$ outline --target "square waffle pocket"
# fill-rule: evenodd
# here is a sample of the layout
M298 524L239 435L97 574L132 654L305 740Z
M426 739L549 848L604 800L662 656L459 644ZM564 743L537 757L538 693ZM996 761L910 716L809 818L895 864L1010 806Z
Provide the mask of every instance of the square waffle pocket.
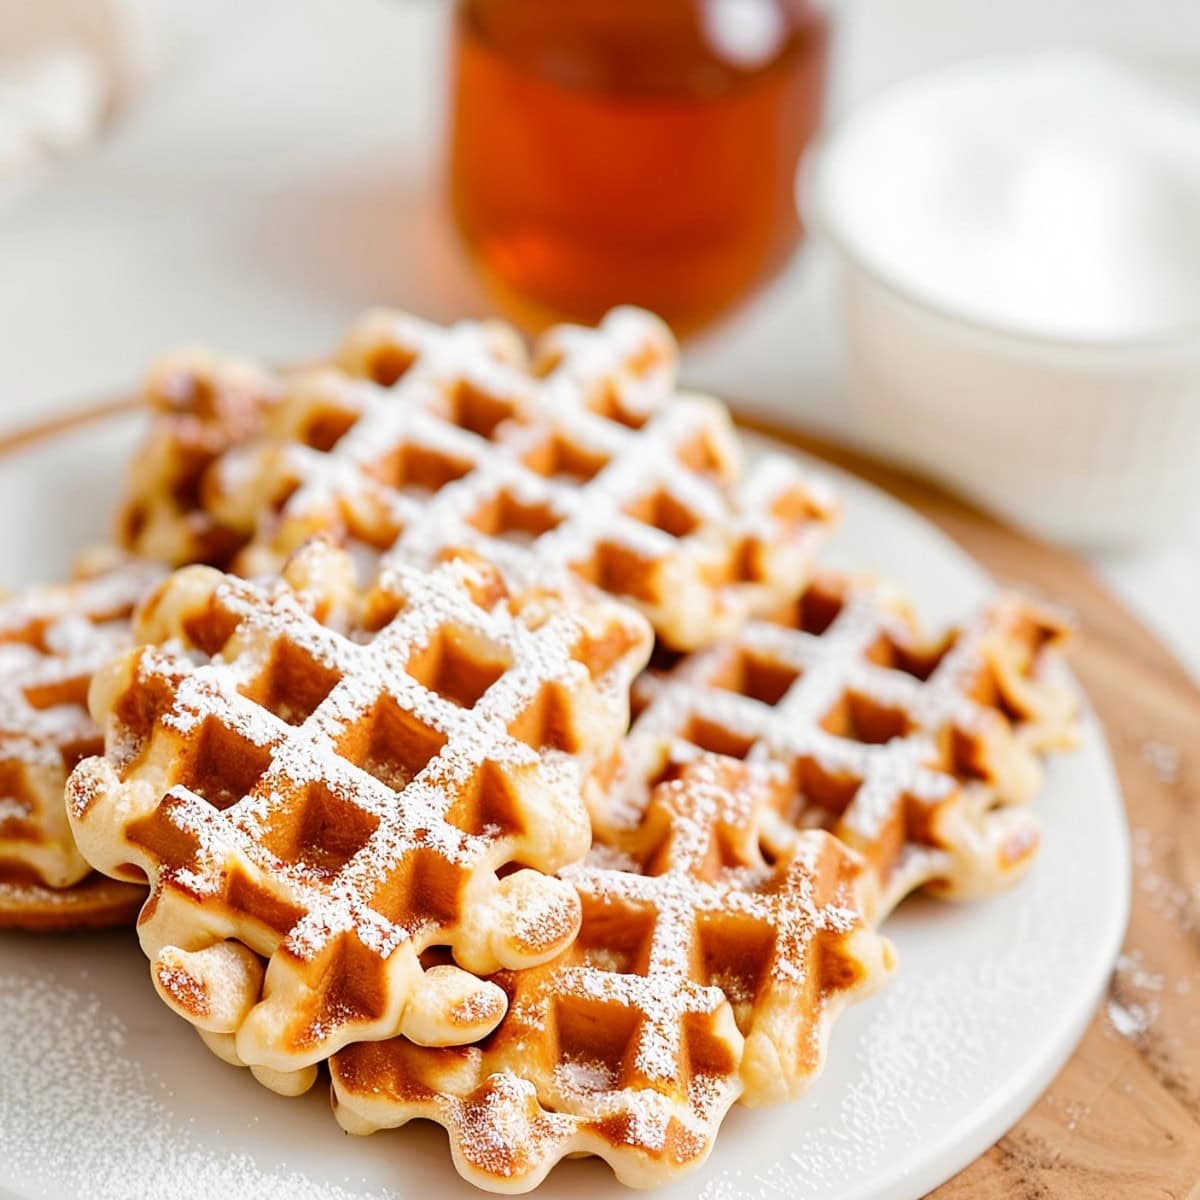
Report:
M768 857L760 844L760 824L778 802L778 780L741 762L705 755L656 788L640 825L618 844L597 844L584 864L562 871L582 901L582 926L574 945L547 964L496 976L509 998L508 1015L480 1046L427 1048L402 1038L347 1047L331 1060L335 1113L345 1128L360 1135L426 1117L446 1127L457 1171L480 1188L505 1192L529 1191L566 1155L602 1156L626 1185L663 1184L705 1160L728 1108L738 1099L756 1105L800 1095L820 1070L835 1017L847 1003L872 992L893 967L891 947L864 922L862 858L824 831L798 832Z
M346 555L317 541L290 561L281 580L253 584L198 565L176 573L142 607L135 632L143 644L97 677L89 699L106 733L106 755L81 762L68 785L71 822L83 852L97 868L119 879L150 880L151 895L138 924L158 993L224 1058L251 1066L259 1080L281 1092L303 1091L315 1079L315 1064L349 1041L404 1034L426 1045L473 1040L495 1025L505 1009L504 993L474 975L545 961L571 942L579 921L575 891L550 873L585 854L590 832L581 792L582 773L616 744L627 725L630 682L649 654L650 630L637 612L603 598L568 608L557 596L531 591L514 600L488 565L460 559L429 572L396 566L359 588ZM446 946L457 964L426 965L423 954Z
M163 572L143 562L105 559L71 583L32 587L0 600L0 926L63 930L119 923L131 919L144 894L142 889L97 877L78 850L68 824L63 792L68 773L79 759L102 748L102 733L87 711L86 698L91 676L117 653L131 645L130 613Z
M1027 805L1041 787L1040 753L1073 745L1077 702L1054 664L1068 630L1060 617L1012 595L1001 595L968 623L935 638L924 636L907 606L891 587L868 579L821 570L796 601L744 626L734 637L689 656L665 655L635 683L636 718L630 735L609 766L596 772L591 792L595 824L613 831L636 826L659 778L697 754L716 753L769 768L787 782L776 828L785 841L795 827L826 827L868 859L878 883L877 918L882 918L906 893L923 886L944 896L969 897L994 891L1017 879L1031 863L1040 841L1038 821Z

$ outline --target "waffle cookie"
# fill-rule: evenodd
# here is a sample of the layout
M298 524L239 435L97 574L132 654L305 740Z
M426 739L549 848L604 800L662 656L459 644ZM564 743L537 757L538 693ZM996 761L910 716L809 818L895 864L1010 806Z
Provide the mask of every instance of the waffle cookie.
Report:
M826 571L818 573L798 599L708 650L658 663L635 684L636 723L609 771L597 771L592 793L595 822L611 832L636 827L659 779L675 765L701 753L716 753L766 767L786 783L777 836L785 842L795 827L826 827L869 860L878 884L877 916L883 917L906 893L922 885L942 895L964 897L995 891L1017 877L1031 862L1039 842L1039 824L1025 805L1039 789L1039 753L1073 744L1076 699L1050 667L1068 631L1059 617L1011 595L1001 595L971 622L933 639L923 635L904 602L887 586Z
M244 546L231 562L245 576L272 572L315 533L371 555L428 566L453 551L469 550L500 567L513 589L552 581L560 589L582 580L632 603L648 615L660 638L683 650L707 643L797 590L834 517L831 496L784 457L766 457L744 470L741 448L724 407L711 400L675 392L675 346L660 321L636 310L618 308L594 329L566 326L549 331L526 362L520 341L503 327L466 323L442 329L399 314L371 313L348 338L334 366L294 377L267 416L262 436L235 446L207 467L198 498L204 517ZM175 562L192 551L186 534L179 535Z
M151 366L145 377L141 398L153 414L150 431L130 464L127 488L116 522L117 541L135 553L176 566L199 561L225 567L249 535L245 528L235 528L216 518L206 498L208 468L230 448L255 439L284 390L286 375L246 360L190 349L169 354ZM526 369L528 362L524 343L511 327L499 322L461 322L447 329L401 313L373 309L359 318L334 357L324 364L338 366L349 375L389 386L431 355L445 355L447 346L468 347L474 357ZM611 317L603 339L566 325L545 336L540 364L544 366L570 349L572 361L591 362L592 384L618 386L612 367L617 348L632 365L620 381L620 394L640 411L658 404L658 395L670 395L674 379L674 347L665 328L648 316L633 322ZM319 440L337 436L332 429L308 432ZM590 339L596 346L590 353L581 343Z
M571 941L580 919L577 896L549 873L582 857L590 840L580 772L615 745L627 725L629 684L649 653L650 629L634 611L603 598L568 608L555 596L531 591L514 601L490 566L461 559L430 572L397 566L360 588L345 554L318 540L305 548L273 583L250 583L198 565L176 573L142 607L135 632L142 645L96 678L90 697L93 714L106 730L106 756L85 760L70 777L68 796L72 826L89 861L114 878L149 880L152 894L138 921L158 993L225 1058L251 1066L262 1083L287 1093L310 1086L318 1062L349 1041L404 1034L425 1045L474 1040L496 1024L505 1009L504 993L474 975L546 961ZM456 962L425 967L424 952L448 946Z
M623 1182L638 1187L666 1182L706 1158L727 1109L738 1098L757 1104L792 1098L804 1090L821 1064L833 1020L847 1002L870 992L891 969L891 947L865 926L861 897L862 859L824 831L800 832L768 859L759 844L759 823L778 804L778 781L745 763L708 756L693 762L656 788L640 826L618 846L600 844L584 864L564 871L582 901L582 927L573 947L545 965L496 976L509 998L508 1012L496 1031L479 1046L430 1049L401 1038L347 1047L331 1059L335 1114L346 1129L360 1134L426 1117L445 1126L458 1172L477 1186L500 1192L527 1192L566 1154L595 1154L606 1159Z
M97 563L97 574L64 584L29 588L0 601L0 927L65 930L114 924L130 919L144 896L144 889L97 878L74 844L64 804L64 786L69 771L80 758L101 748L102 735L86 709L86 693L93 673L130 642L129 619L132 608L161 573L143 562Z
M646 384L666 354L657 321L634 310L618 310L595 330L568 328L551 334L526 369L483 356L473 340L453 331L389 387L327 371L296 382L258 443L221 461L210 481L209 500L221 520L254 532L236 567L245 574L270 570L315 531L383 553L386 561L433 562L447 552L467 549L498 565L515 588L552 579L560 589L579 578L637 606L649 617L659 637L682 649L704 644L798 588L832 520L832 499L784 457L769 457L744 472L740 445L725 409L713 401Z

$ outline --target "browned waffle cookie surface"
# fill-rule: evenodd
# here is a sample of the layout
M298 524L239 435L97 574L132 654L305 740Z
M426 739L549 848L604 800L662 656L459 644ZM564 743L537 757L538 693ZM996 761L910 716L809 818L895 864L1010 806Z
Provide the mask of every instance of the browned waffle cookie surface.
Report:
M760 1104L796 1096L811 1081L823 1058L833 1019L848 1000L867 994L891 969L890 947L865 926L861 890L863 861L824 831L798 833L769 860L762 852L759 821L772 810L778 785L764 771L710 755L684 767L678 777L659 786L638 830L620 846L596 845L586 863L563 871L582 903L582 926L574 945L551 963L496 977L510 997L508 1014L492 1037L477 1047L427 1049L403 1039L349 1047L331 1061L336 1113L351 1132L365 1133L425 1116L446 1126L457 1169L476 1185L501 1192L533 1188L565 1154L586 1153L605 1157L622 1181L639 1187L667 1181L706 1158L727 1109L738 1097Z
M276 374L252 362L195 349L176 352L159 360L147 371L141 397L151 412L150 430L130 461L126 493L116 516L116 539L137 555L176 565L188 562L224 562L237 550L241 540L237 532L218 521L203 501L206 471L224 451L260 433L267 415L281 395L283 380Z
M995 890L1023 872L1038 845L1038 822L1027 806L1042 778L1037 753L1072 744L1077 701L1052 664L1067 631L1060 618L1012 596L1000 596L974 619L936 639L924 636L899 594L870 580L821 571L799 598L712 648L649 669L634 688L640 711L611 776L598 773L593 816L602 828L635 827L658 779L697 753L719 753L769 768L785 781L787 801L780 808L782 837L793 827L827 827L870 860L879 883L881 916L914 887L928 885L945 894L966 896Z
M130 643L130 612L161 572L145 563L110 562L94 576L63 584L29 588L0 601L0 925L46 928L69 928L111 923L129 916L141 890L89 878L91 869L77 849L68 824L63 791L68 773L79 759L100 749L103 737L85 706L91 675Z
M202 561L225 567L253 532L254 511L248 516L227 491L218 503L239 515L231 525L214 514L209 469L228 450L258 437L286 387L287 375L245 360L193 348L164 356L147 371L141 397L153 414L149 433L130 463L128 486L117 518L117 538L132 551L177 565ZM362 315L329 365L388 387L428 359L469 354L477 360L528 367L525 345L511 328L499 322L460 322L447 329L405 314L376 310ZM659 358L656 345L627 346L651 397L673 380L674 361ZM333 408L299 416L304 440L328 449L346 429L345 416ZM546 357L561 355L564 342L580 355L579 339L568 326L546 339ZM469 425L484 419L470 397L463 395L463 421ZM293 429L297 419L280 419L280 429ZM611 356L605 355L604 365L611 370ZM601 378L593 368L593 383Z
M160 996L201 1030L218 1054L250 1065L267 1085L292 1092L311 1084L316 1063L349 1040L397 1034L434 1044L472 1040L494 1026L505 1009L502 991L469 975L546 961L570 941L578 924L578 900L571 887L547 874L583 855L590 839L580 776L594 758L611 751L627 724L629 684L649 652L649 629L634 611L602 598L567 608L557 596L531 591L513 600L492 567L462 558L430 572L396 566L358 588L347 556L318 540L293 559L281 580L256 585L200 566L177 572L143 608L137 633L147 643L96 679L92 708L106 727L107 757L85 760L70 779L71 822L90 861L116 878L149 878L153 890L138 927ZM424 951L449 946L458 965L424 966Z

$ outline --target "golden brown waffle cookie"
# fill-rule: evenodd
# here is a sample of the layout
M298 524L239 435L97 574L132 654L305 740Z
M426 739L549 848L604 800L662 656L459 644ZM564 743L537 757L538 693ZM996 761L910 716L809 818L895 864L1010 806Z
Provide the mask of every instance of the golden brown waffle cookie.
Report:
M146 896L145 887L113 880L92 872L76 883L64 888L52 888L41 882L31 871L0 863L0 928L23 930L40 933L70 933L132 924Z
M832 520L833 500L785 457L767 457L743 472L741 447L725 409L711 399L675 394L660 365L675 355L661 323L637 310L617 310L595 329L558 329L537 349L531 371L481 354L474 331L451 330L389 388L329 371L297 381L270 421L267 438L215 467L208 500L222 521L254 532L237 565L244 574L270 570L315 531L385 552L385 559L430 564L451 549L469 548L499 566L514 586L581 579L640 607L666 642L685 649L706 643L799 588Z
M117 518L118 541L136 553L175 565L198 561L226 567L252 530L234 528L215 517L205 495L207 469L228 449L257 437L282 393L288 373L271 371L250 361L193 349L166 355L147 371L142 398L154 414L149 434L131 463L126 494ZM390 386L428 356L444 356L449 345L460 355L468 345L474 358L528 368L525 345L512 328L500 322L461 322L448 329L399 313L373 309L359 318L335 358L346 373ZM623 338L622 350L638 372L620 379L621 394L648 406L660 393L669 395L674 381L674 347L665 328L648 317ZM572 326L548 334L537 368L544 369L570 345L573 360L600 357L607 374L592 370L592 384L616 384L607 340L587 354ZM319 443L335 438L342 430L318 423L305 434Z
M138 509L159 513L154 551L174 562L205 555L193 532L223 531L228 547L245 546L229 563L241 575L271 574L314 533L392 560L428 566L450 550L468 549L499 565L514 588L553 581L560 588L585 580L640 607L665 640L684 649L707 643L751 614L795 593L832 521L832 498L784 457L768 457L743 470L741 449L725 409L714 401L675 393L676 347L661 321L637 310L617 309L595 328L559 326L540 339L529 362L518 337L504 326L466 322L443 329L401 314L370 313L349 336L334 365L294 376L266 415L262 437L227 439L232 447L205 467L200 486L185 489L187 504L155 500L155 460L173 461L180 452L170 437L147 451Z
M68 826L63 788L69 771L80 758L100 750L103 737L86 709L87 690L93 673L130 644L129 617L134 606L162 573L145 563L108 561L98 575L63 584L29 588L0 601L0 926L67 929L116 923L130 916L143 890L90 877L90 867L78 851Z
M216 520L201 499L206 470L225 450L260 433L267 414L280 396L283 382L279 376L252 362L195 349L180 351L162 358L148 370L142 389L142 400L153 411L149 433L130 463L126 494L117 517L117 540L135 554L176 565L191 562L223 563L240 547L239 535Z
M706 1158L727 1108L739 1097L756 1105L795 1097L820 1068L834 1018L847 1002L870 992L891 969L891 947L863 924L861 858L823 831L798 833L769 860L761 852L757 826L778 800L770 773L709 755L658 787L642 823L621 849L598 845L586 863L563 872L579 892L584 917L576 944L552 963L496 977L510 998L507 1015L495 1033L480 1046L428 1049L402 1039L347 1047L331 1061L336 1116L349 1131L361 1134L427 1117L446 1127L456 1167L473 1184L499 1192L527 1192L566 1154L596 1154L606 1159L623 1182L639 1187L666 1182Z
M1067 631L1061 619L1012 595L1000 596L973 621L938 638L924 637L904 602L884 585L821 571L796 602L746 626L722 644L647 671L635 686L635 706L641 710L608 778L600 770L593 790L594 818L601 828L636 827L657 779L701 751L731 756L774 770L787 785L788 803L781 808L781 838L793 827L827 827L870 860L879 882L881 916L912 889L925 885L942 894L963 897L995 890L1018 876L1030 863L1038 845L1038 823L1024 805L1036 792L1042 775L1036 753L1072 744L1077 702L1051 666Z
M606 599L568 609L555 597L531 592L512 601L492 567L460 559L429 573L406 567L383 572L367 590L356 587L348 557L318 541L289 563L281 580L256 585L201 566L179 571L142 606L135 634L147 643L95 679L91 709L106 729L107 757L87 759L72 773L68 793L72 825L89 862L116 879L149 879L153 891L138 925L159 994L225 1057L249 1064L268 1086L292 1092L311 1085L317 1062L348 1041L405 1034L429 1045L473 1040L497 1023L505 1007L502 992L470 975L546 961L572 939L579 919L576 895L548 873L583 856L590 840L580 773L616 744L627 725L629 684L649 653L650 630L636 612ZM460 966L423 967L422 953L448 946Z

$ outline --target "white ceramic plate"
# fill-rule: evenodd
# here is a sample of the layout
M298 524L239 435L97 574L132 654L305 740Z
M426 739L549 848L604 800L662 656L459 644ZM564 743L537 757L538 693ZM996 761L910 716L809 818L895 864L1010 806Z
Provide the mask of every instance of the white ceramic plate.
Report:
M711 1199L914 1200L970 1162L1017 1120L1067 1059L1097 1004L1124 934L1129 896L1129 852L1121 798L1101 729L1088 715L1082 750L1053 762L1040 807L1045 845L1029 879L1009 894L965 907L910 900L886 927L900 951L900 974L883 993L852 1010L836 1028L828 1069L805 1099L775 1110L734 1110L707 1165L659 1195ZM155 998L135 936L128 932L58 939L0 935L0 1195L93 1198L370 1198L479 1195L454 1174L441 1129L421 1123L361 1140L343 1134L333 1121L321 1086L299 1101L280 1098L211 1056L190 1029ZM82 545L102 536L138 422L124 416L59 435L0 460L0 510L10 515L0 535L5 586L58 575ZM828 561L883 572L907 586L931 623L961 616L987 593L987 577L961 551L917 515L854 478L839 477L848 515ZM627 1194L598 1160L564 1162L537 1195L578 1200Z

